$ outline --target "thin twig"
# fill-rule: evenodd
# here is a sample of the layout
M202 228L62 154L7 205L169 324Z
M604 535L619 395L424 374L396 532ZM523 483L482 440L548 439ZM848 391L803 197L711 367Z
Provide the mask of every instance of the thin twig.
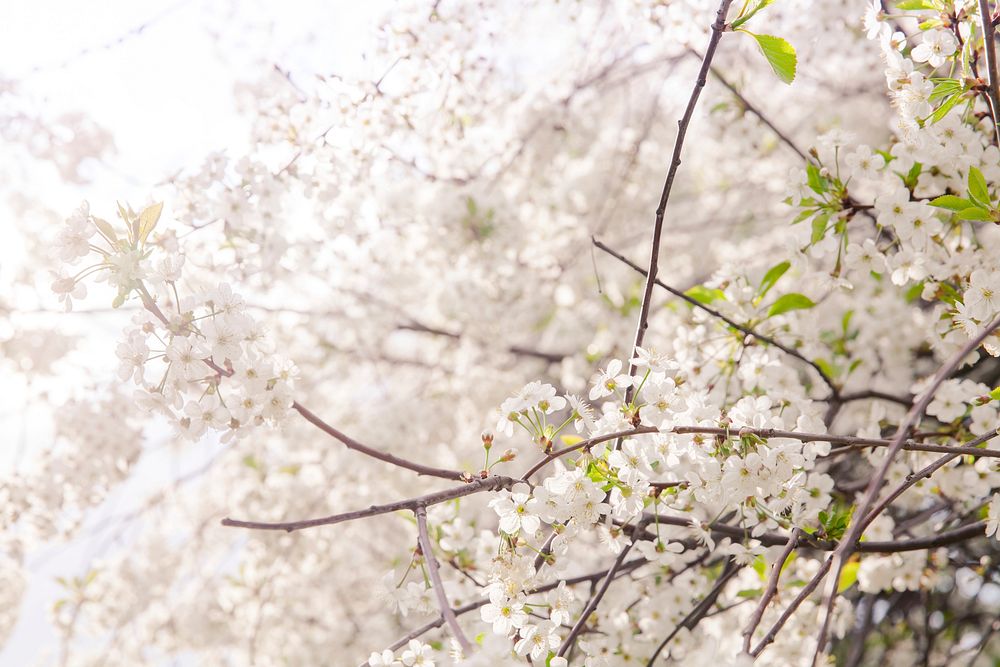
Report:
M696 308L724 322L731 327L762 342L773 346L778 349L812 367L831 391L831 398L839 397L839 389L833 381L819 365L805 357L798 351L768 336L759 333L747 326L738 323L720 312L661 281L657 279L653 283L662 288ZM649 276L647 271L594 237L592 241L595 246L643 275Z
M471 654L472 646L461 628L453 611L448 601L440 575L438 562L432 551L432 545L428 533L426 513L426 507L418 505L415 510L418 528L418 541L423 555L428 567L430 579L436 595L442 616L466 655Z
M624 546L613 564L608 570L606 575L586 606L567 637L557 651L557 656L564 656L573 645L589 620L590 615L594 612L607 591L632 547L635 543L634 539L642 523L637 523L632 532L633 540Z
M467 474L460 471L439 468L410 461L365 445L348 436L326 422L296 400L291 406L308 421L321 430L339 441L349 449L389 464L416 472L417 474L455 480L464 480L468 478Z
M816 651L813 658L813 666L824 648L837 592L839 578L843 565L857 546L865 527L864 519L875 502L882 484L895 457L904 448L906 436L922 417L940 386L953 374L966 358L1000 327L1000 317L997 317L939 368L928 388L923 391L918 401L913 405L900 425L881 464L872 477L864 495L853 513L859 519L850 524L846 534L833 555L833 575L828 582L825 594L825 615L818 635Z
M784 549L772 566L772 570L763 596L744 631L743 651L749 654L753 635L771 601L776 595L781 572L787 560L798 544L802 531L797 526L792 532Z
M528 591L527 595L541 594L555 589L564 582L568 586L595 581L606 576L609 570L606 569L566 579L561 579ZM444 618L440 616L438 618L409 632L387 647L388 650L394 651L404 646L412 639L419 637L444 624ZM454 615L459 616L482 607L491 602L487 597L453 609ZM631 571L647 562L645 558L639 557L626 562L619 568L618 572L623 573ZM363 663L358 667L371 667L367 661Z
M382 505L373 505L365 509L312 519L287 522L262 522L239 520L224 518L221 523L225 526L265 530L282 530L288 532L314 527L339 523L404 510L415 510L479 492L494 491L512 486L517 481L509 477L493 476L485 479L478 479L462 486Z
M708 612L717 600L723 589L730 579L740 571L741 567L734 565L732 561L728 561L723 572L705 597L684 617L658 646L647 662L647 667L652 667L656 659L662 651L677 634L682 629L692 630Z
M635 350L642 346L646 329L648 328L648 319L651 303L651 297L657 274L662 230L666 207L678 169L681 163L681 154L687 131L700 95L707 82L708 72L722 34L726 27L725 20L732 0L722 0L711 28L709 43L695 84L682 117L678 124L678 133L674 143L671 161L655 215L653 234L647 275L633 347L633 353L630 359L635 356ZM625 402L629 403L634 393L634 387L630 385L626 392ZM630 360L629 371L630 377L635 375L637 368Z
M980 19L983 34L985 58L986 58L988 79L987 84L990 115L993 122L995 139L1000 143L1000 78L998 78L998 70L997 57L994 40L995 26L990 9L990 4L988 0L978 0Z

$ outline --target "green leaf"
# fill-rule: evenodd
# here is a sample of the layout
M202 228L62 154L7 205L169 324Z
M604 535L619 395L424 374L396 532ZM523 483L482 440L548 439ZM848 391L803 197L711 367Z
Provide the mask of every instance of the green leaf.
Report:
M816 305L813 301L804 295L797 293L790 293L782 296L771 305L768 311L768 317L773 317L780 314L795 310L809 309Z
M994 400L1000 400L1000 386L999 386L995 388L989 393L990 398Z
M983 208L990 208L990 197L986 181L980 170L974 167L970 167L968 177L968 186L970 197Z
M769 5L773 3L774 0L755 0L754 4L750 6L749 10L742 12L740 16L731 23L731 28L735 30L748 21L757 13Z
M977 206L964 209L957 212L958 217L962 220L981 221L991 221L992 219L989 211Z
M560 437L561 441L567 446L572 446L579 443L583 441L583 438L579 436L570 434L565 434Z
M164 203L159 203L155 203L145 208L139 215L139 230L138 237L140 241L145 242L149 235L154 229L160 217Z
M819 167L811 163L806 165L806 181L809 185L809 189L820 195L825 194L830 187L830 182L821 176L819 172Z
M935 86L928 99L932 102L939 100L964 90L962 83L955 79L943 78L933 79Z
M938 9L932 1L933 0L903 0L895 5L897 9L906 10L929 10Z
M837 592L839 594L850 588L857 580L860 561L853 561L845 564L842 568L838 583Z
M763 589L757 588L755 589L748 589L742 590L737 592L737 596L741 598L748 599L756 598L761 597L763 593Z
M958 102L962 100L963 91L959 91L950 96L947 100L938 107L930 117L931 124L935 124L944 118L951 109L955 107Z
M829 214L823 214L815 217L812 222L812 230L810 243L813 244L819 243L825 236L829 220Z
M922 164L919 162L915 162L903 179L906 186L912 190L916 187L920 175L922 171Z
M725 300L725 294L720 290L707 288L701 285L697 285L684 292L685 295L703 304L709 304L717 300Z
M758 289L758 296L763 297L785 273L790 267L790 262L784 261L769 269L763 278Z
M813 209L807 209L800 212L793 220L791 224L797 224L815 214L816 211Z
M117 237L113 227L106 221L95 216L93 219L95 225L101 233L109 242L113 243L117 241Z
M976 206L971 200L951 195L942 195L928 202L932 206L942 208L954 211L959 211Z
M775 74L786 84L791 84L795 77L797 65L797 58L795 50L785 39L770 35L758 35L742 29L756 40L762 53L767 60Z

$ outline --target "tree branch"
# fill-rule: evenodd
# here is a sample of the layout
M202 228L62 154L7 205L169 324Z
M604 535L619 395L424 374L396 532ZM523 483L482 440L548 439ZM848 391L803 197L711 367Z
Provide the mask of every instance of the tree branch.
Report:
M781 573L785 563L798 544L802 531L797 526L790 535L785 548L772 566L772 571L769 578L765 592L743 633L743 650L746 654L750 652L753 634L760 622L769 604L776 594Z
M711 28L711 35L695 86L692 91L684 113L678 124L678 133L675 141L670 165L655 215L654 227L647 275L633 347L633 358L636 349L642 346L645 332L648 327L648 319L651 303L651 297L657 274L662 230L666 207L678 169L681 163L681 153L688 128L702 90L706 84L708 72L722 34L726 27L725 20L732 0L722 0ZM625 402L629 403L634 393L634 387L630 385L626 392ZM629 369L630 378L635 375L636 367L630 360Z
M657 279L652 282L693 306L722 321L733 328L764 343L771 345L806 364L813 368L831 391L831 398L839 397L839 389L833 381L819 365L803 356L800 352L789 347L768 336L759 333L747 326L740 324L724 315L720 312ZM594 237L592 241L595 246L628 266L643 275L650 276L647 271Z
M494 476L484 479L477 479L465 485L421 496L382 505L373 505L368 508L319 518L288 522L262 522L238 520L226 518L221 521L223 526L265 530L282 530L287 532L325 525L331 525L348 521L404 510L416 510L479 492L510 488L517 480L501 476Z
M418 528L418 541L423 555L428 566L429 574L438 602L442 617L448 625L454 637L467 656L471 653L472 646L462 630L448 601L440 575L438 562L432 551L432 546L428 532L426 514L426 506L418 505L415 510Z
M1000 78L998 78L998 70L997 57L994 39L995 31L995 26L990 9L990 4L988 0L978 0L980 22L983 33L985 58L986 58L988 79L987 83L990 114L994 128L994 138L1000 143Z
M939 368L928 388L923 391L918 401L912 406L897 431L881 464L871 479L864 495L853 514L861 519L851 523L844 538L838 546L833 555L833 577L828 581L825 596L825 615L818 637L817 645L813 660L814 665L824 647L832 614L833 604L836 597L839 578L843 565L855 549L863 534L865 526L864 520L877 497L882 484L895 457L905 445L905 440L911 429L922 417L937 391L947 378L953 374L969 354L978 348L1000 325L1000 317L997 317L976 336Z
M579 618L567 637L557 651L557 656L564 656L584 629L590 616L594 612L607 591L616 574L624 562L625 558L635 543L634 539L642 523L638 522L632 532L632 539L625 545L613 564L608 570L599 587L581 613Z
M646 667L652 667L656 659L662 651L677 634L682 629L692 630L708 612L718 598L726 584L740 571L743 567L734 565L732 561L728 561L723 572L707 594L677 625L658 646L648 661Z

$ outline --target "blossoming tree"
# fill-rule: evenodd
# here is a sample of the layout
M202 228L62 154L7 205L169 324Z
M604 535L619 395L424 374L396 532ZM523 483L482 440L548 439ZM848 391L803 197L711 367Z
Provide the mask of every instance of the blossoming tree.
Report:
M136 515L146 520L120 550L76 573L54 608L64 665L136 665L172 660L238 665L742 665L991 664L1000 656L999 449L992 446L1000 421L1000 202L1000 92L995 35L1000 7L986 0L662 2L553 3L414 3L394 8L381 29L371 78L325 77L308 90L276 75L258 85L252 149L244 156L216 153L169 180L153 204L84 204L69 216L54 242L52 289L68 311L82 298L103 299L132 319L108 353L121 360L117 382L64 405L57 444L0 486L9 581L19 581L25 551L79 533L82 517L132 474L152 433L164 433L176 453L211 451L204 467L151 494Z

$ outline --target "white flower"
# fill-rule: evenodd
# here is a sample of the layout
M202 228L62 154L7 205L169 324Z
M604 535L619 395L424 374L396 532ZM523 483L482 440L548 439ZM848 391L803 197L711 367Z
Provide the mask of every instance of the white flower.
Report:
M81 281L76 281L71 277L61 277L57 275L51 286L52 291L58 295L60 303L63 303L67 312L72 311L73 299L82 299L86 297L87 292L85 284Z
M144 370L144 365L148 356L149 350L146 344L144 336L138 332L133 332L128 339L117 346L116 353L121 361L118 373L121 380L126 381L132 378L137 384L142 382Z
M432 658L431 649L430 645L424 644L417 639L409 640L408 647L402 654L402 663L408 667L418 666L421 667L434 667L435 663Z
M501 496L490 501L489 505L497 514L500 518L499 524L500 530L512 536L522 530L528 535L534 534L539 528L541 523L538 514L539 501L531 497L529 489L526 484L516 484L510 492L504 492Z
M202 360L209 356L207 351L190 338L178 335L173 337L165 352L166 358L172 363L172 370L179 373L183 379L192 379L205 374L207 368Z
M628 387L632 384L632 379L629 375L621 373L622 367L622 363L619 359L614 359L608 363L607 368L600 372L591 389L589 395L590 400L595 400L612 394L619 389L623 389Z
M861 145L854 151L845 156L845 163L854 177L861 179L869 180L876 179L880 170L885 166L885 159L879 153L874 153L868 145Z
M513 628L522 628L529 618L527 613L523 610L524 604L515 600L508 599L499 589L491 589L490 594L490 603L481 607L481 617L484 622L492 624L494 634L508 636Z
M644 349L644 348L636 348L636 356L630 362L637 368L646 368L653 372L668 372L676 369L677 365L669 358L652 347Z
M530 654L532 660L538 660L560 645L560 640L552 623L548 622L543 622L537 625L529 625L520 630L521 639L515 645L515 651L518 655L523 656Z
M993 537L1000 542L1000 493L994 493L988 505L985 533L987 537Z
M932 67L936 68L941 66L949 56L956 52L958 44L957 38L950 31L942 29L924 31L922 43L913 48L910 55L917 62L926 62Z
M204 322L201 326L202 333L205 337L215 362L221 364L226 359L233 361L238 360L241 355L240 342L243 336L234 326L231 318L221 317L212 318Z
M1000 274L995 271L988 272L982 269L975 269L970 276L970 284L964 295L963 299L966 309L964 313L982 322L989 320L1000 310Z
M373 652L371 653L368 659L369 667L397 667L401 664L395 657L391 650L385 649L381 653Z

